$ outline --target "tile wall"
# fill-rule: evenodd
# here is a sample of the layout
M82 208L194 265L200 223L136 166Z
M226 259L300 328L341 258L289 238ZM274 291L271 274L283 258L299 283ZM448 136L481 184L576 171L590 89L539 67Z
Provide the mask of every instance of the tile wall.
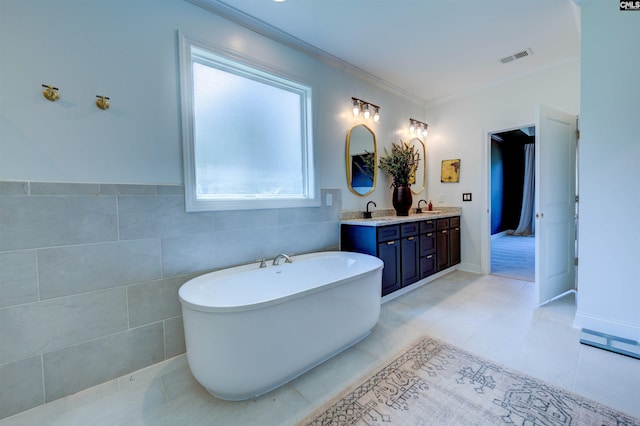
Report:
M341 195L338 189L322 190L322 199L332 192L334 201L332 207L266 210L186 213L184 209L184 190L182 186L77 184L0 181L0 419L183 353L185 348L180 304L177 297L178 288L187 280L206 271L252 262L259 258L270 258L282 252L292 254L337 249L339 236L338 225Z

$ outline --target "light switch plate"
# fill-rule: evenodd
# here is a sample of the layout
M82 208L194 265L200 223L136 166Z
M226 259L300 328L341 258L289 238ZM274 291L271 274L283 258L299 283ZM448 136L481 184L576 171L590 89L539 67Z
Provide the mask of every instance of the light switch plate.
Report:
M463 193L462 196L462 201L472 201L472 193Z

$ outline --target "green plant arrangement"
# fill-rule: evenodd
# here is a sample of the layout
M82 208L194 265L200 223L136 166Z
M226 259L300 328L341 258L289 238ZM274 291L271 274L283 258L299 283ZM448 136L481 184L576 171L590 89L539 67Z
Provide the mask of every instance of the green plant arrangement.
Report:
M415 182L415 171L420 160L420 154L416 151L414 146L401 141L398 143L392 143L391 152L389 153L386 147L384 150L385 156L379 159L379 168L386 175L392 178L392 182L391 187L408 187Z

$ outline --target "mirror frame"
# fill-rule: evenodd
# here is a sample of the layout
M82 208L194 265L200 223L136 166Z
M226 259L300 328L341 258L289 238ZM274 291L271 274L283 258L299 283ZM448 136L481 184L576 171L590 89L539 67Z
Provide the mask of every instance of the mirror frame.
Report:
M421 162L423 166L423 173L421 185L422 185L420 189L416 190L413 189L413 186L411 186L411 191L415 196L422 192L426 189L426 177L427 173L426 166L426 147L424 142L419 138L415 137L410 140L409 144L413 144L418 141L420 145L416 144L419 152L421 148L420 156L421 154ZM414 185L417 185L419 180L419 176L415 176L415 181Z
M364 197L370 194L375 190L376 186L378 172L377 169L378 164L377 145L375 132L365 124L358 124L351 127L348 132L346 140L345 155L346 174L348 189L353 193L358 196ZM372 136L373 142L373 153L375 162L374 163L373 181L371 189L367 192L362 194L354 190L352 186L352 175L351 158L350 149L352 132L355 128L363 126Z

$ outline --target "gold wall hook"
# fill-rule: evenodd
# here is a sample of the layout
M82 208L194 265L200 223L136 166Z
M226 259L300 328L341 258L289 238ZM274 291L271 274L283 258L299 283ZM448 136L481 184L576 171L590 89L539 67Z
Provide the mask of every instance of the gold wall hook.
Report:
M42 84L42 85L45 89L43 92L43 96L48 100L54 102L60 99L60 95L58 92L59 88L53 87L49 85Z
M97 107L101 109L102 110L108 110L110 107L109 97L107 97L98 95L96 96L97 98L96 103Z

